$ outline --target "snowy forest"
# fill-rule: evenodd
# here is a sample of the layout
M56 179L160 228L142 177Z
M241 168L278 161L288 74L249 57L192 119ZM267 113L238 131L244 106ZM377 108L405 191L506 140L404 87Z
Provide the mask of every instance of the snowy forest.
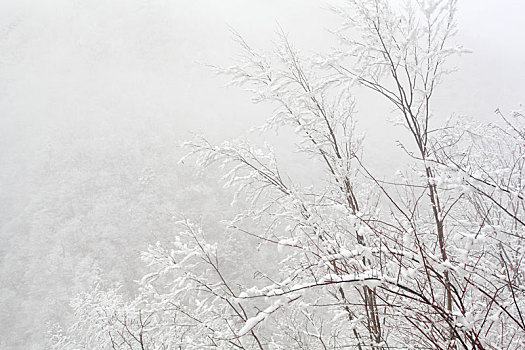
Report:
M94 350L243 349L346 349L369 350L406 349L525 349L525 111L522 104L525 94L524 5L519 2L432 0L184 1L25 0L0 3L0 349Z

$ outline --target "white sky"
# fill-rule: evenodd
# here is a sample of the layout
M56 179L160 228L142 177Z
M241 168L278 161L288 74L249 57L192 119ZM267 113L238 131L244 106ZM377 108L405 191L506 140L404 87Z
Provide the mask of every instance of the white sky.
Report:
M134 137L141 135L169 134L178 139L187 139L191 132L203 133L214 139L230 138L261 122L270 109L251 105L248 96L233 88L224 89L224 81L214 76L201 62L228 66L236 52L228 27L234 28L256 47L270 48L277 22L289 33L291 40L305 53L323 51L331 40L326 30L337 26L336 18L325 9L325 2L309 0L125 0L50 0L0 0L0 161L20 170L32 164L34 152L59 135L69 134L73 140L79 137ZM458 18L460 31L456 41L473 50L473 54L464 56L456 62L459 72L446 79L437 96L437 113L444 116L455 113L485 120L493 118L493 110L498 107L505 111L516 108L524 101L525 61L525 2L517 0L460 0ZM367 132L368 154L376 163L389 162L388 167L395 166L393 157L384 156L383 148L391 149L401 130L392 130L385 120L386 111L374 109L373 100L358 100L360 128ZM13 177L11 171L0 178Z
M193 132L202 133L214 140L234 137L262 121L268 114L271 108L251 105L248 95L234 88L225 88L225 81L215 76L202 63L229 65L235 56L237 48L231 39L230 26L242 34L253 46L269 49L278 23L289 33L291 39L305 54L322 51L330 45L330 34L326 31L337 26L337 19L326 8L325 1L303 0L49 0L0 0L0 163L4 165L0 175L0 194L29 175L43 147L51 142L60 143L64 151L79 139L104 143L107 139L120 138L128 141L161 136L175 141L190 138ZM515 109L525 100L525 20L525 2L517 0L460 0L458 7L459 34L456 41L473 50L473 54L462 56L456 63L459 71L445 80L436 97L437 115L446 116L455 113L485 120L494 118L493 110L498 107L504 111ZM395 152L394 141L403 135L402 129L393 129L385 120L389 110L376 108L374 97L358 101L358 127L367 134L366 154L374 166L394 170L398 158L387 151Z
M78 139L138 138L161 136L187 140L192 132L204 133L214 140L233 137L263 120L271 109L252 105L247 95L234 88L224 88L225 82L215 76L202 63L229 65L237 52L228 27L236 29L255 47L269 48L278 22L289 34L291 39L305 54L321 51L329 46L330 36L326 30L337 26L337 18L327 11L324 1L304 0L69 0L0 0L0 163L5 165L0 173L0 181L13 182L34 164L37 152L46 144L60 138L66 152L69 144ZM459 71L445 80L436 97L436 113L443 116L455 113L485 120L492 118L495 107L507 111L517 108L525 96L525 2L517 0L460 0L458 7L459 34L455 41L473 50L473 54L463 56L455 62ZM358 100L359 128L367 133L367 153L377 166L395 167L396 159L383 151L394 148L394 141L403 134L385 121L388 110L377 109L373 99Z

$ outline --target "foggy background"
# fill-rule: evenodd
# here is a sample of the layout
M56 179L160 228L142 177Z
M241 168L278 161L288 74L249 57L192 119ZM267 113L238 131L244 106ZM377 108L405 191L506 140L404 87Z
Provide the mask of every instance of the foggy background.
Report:
M176 164L183 152L179 147L180 141L192 138L193 133L205 134L213 142L244 135L249 128L262 123L272 108L250 104L249 95L234 88L225 88L226 81L214 75L205 64L228 66L239 52L231 37L230 28L234 28L255 48L270 49L277 25L281 25L304 56L327 49L334 43L327 29L335 29L339 20L326 9L325 1L301 0L191 0L113 0L0 0L0 313L0 349L43 349L46 330L52 323L68 321L68 300L100 278L121 282L128 286L141 275L138 252L157 240L168 240L174 233L171 227L173 213L180 211L199 216L212 225L229 214L228 197L219 186L214 173L198 173L189 166ZM525 4L521 1L461 0L458 5L459 34L453 41L474 51L452 62L459 71L445 79L436 98L438 118L445 118L452 113L490 121L494 110L511 111L525 101ZM365 155L378 171L394 172L397 160L395 140L404 137L401 129L393 129L386 120L391 107L379 104L374 96L358 96L358 128L366 134ZM293 156L284 154L290 170L307 176L311 173L306 165L291 162ZM287 141L285 136L277 141L284 149Z

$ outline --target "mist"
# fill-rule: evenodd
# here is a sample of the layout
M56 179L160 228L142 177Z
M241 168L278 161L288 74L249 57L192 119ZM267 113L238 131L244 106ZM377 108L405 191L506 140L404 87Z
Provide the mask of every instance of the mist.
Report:
M174 233L171 224L174 213L184 211L214 225L231 214L229 192L220 186L217 173L199 171L178 161L184 153L179 144L199 133L216 142L241 136L261 141L262 137L247 130L263 123L272 110L271 106L253 105L248 94L228 86L226 79L215 75L209 65L229 66L238 55L238 46L232 39L232 29L240 34L255 48L271 50L277 29L282 27L296 47L306 55L326 51L335 43L329 32L337 23L336 16L327 10L327 3L311 0L146 1L62 0L44 1L0 1L0 311L0 348L5 349L41 349L48 329L55 323L68 324L68 300L103 278L129 285L140 276L139 252L158 240L169 240ZM445 78L439 94L436 119L454 114L485 121L493 120L496 107L507 112L519 107L525 96L524 2L508 0L503 2L466 0L458 4L459 33L453 41L473 51L452 62L458 71ZM386 174L394 171L401 153L394 142L407 136L403 130L394 128L387 121L391 108L371 95L357 95L358 129L366 135L366 156L377 171ZM271 140L281 146L283 161L291 172L308 179L317 173L303 164L293 162L286 149L292 138L282 135Z

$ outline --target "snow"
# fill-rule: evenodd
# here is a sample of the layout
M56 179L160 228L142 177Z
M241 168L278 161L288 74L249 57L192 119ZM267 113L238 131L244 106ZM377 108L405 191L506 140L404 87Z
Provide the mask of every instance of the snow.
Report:
M281 307L283 305L281 301L275 301L274 304L268 307L264 310L258 313L257 315L246 320L245 324L237 333L238 337L246 335L249 332L256 326L264 320L271 314Z

